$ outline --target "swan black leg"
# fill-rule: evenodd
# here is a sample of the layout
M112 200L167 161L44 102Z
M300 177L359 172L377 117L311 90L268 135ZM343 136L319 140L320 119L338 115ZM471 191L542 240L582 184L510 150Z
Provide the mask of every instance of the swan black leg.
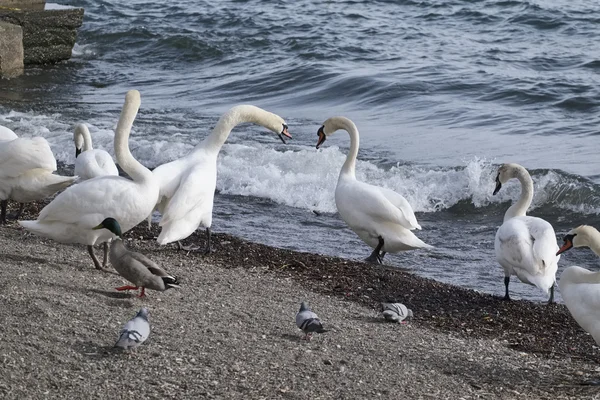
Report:
M509 290L510 276L505 276L504 280L505 288L505 295L503 299L503 300L508 301L510 301Z
M211 230L210 228L206 228L206 232L207 242L204 252L205 255L207 255L211 253L212 252L211 243Z
M378 239L378 244L369 257L368 257L364 260L371 263L382 264L383 256L379 254L384 245L384 239L380 236ZM383 252L383 255L385 255L385 252Z
M548 303L549 305L554 304L554 295L555 285L554 283L550 289L550 297Z
M103 262L102 267L103 269L106 268L108 260L108 255L109 249L108 242L104 242L103 245Z
M103 269L99 261L94 253L94 249L92 245L88 245L87 248L88 252L90 255L94 264L96 269L100 270L104 270Z
M6 224L6 212L8 201L9 200L3 200L1 201L0 202L0 224Z
M18 211L15 213L10 215L10 217L16 221L17 220L18 220L21 215L22 213L23 215L23 211L25 208L25 203L19 203L19 211Z

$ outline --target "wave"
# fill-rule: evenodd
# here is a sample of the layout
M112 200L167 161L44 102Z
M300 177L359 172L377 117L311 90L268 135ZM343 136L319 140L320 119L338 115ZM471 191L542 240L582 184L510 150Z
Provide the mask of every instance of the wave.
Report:
M340 168L345 159L345 151L336 146L329 146L317 151L312 146L292 145L283 146L274 140L262 140L262 135L253 137L260 141L250 141L250 136L241 132L224 145L219 158L217 190L225 194L259 197L287 206L327 213L336 213L334 194ZM446 167L397 162L394 156L382 160L362 149L361 160L357 161L357 179L394 190L404 196L416 211L431 213L447 210L463 215L481 212L499 213L520 195L520 187L517 181L508 182L497 196L492 196L498 164L483 158L468 159L462 166ZM583 177L552 169L532 169L531 173L534 183L534 196L531 210L541 209L564 210L589 215L600 215L600 186ZM163 121L161 125L153 124L135 129L130 139L131 152L145 165L152 168L185 155L202 139L195 129L185 129ZM14 130L21 136L43 136L49 141L57 160L70 165L74 163L74 151L72 141L72 125L62 122L61 115L53 114L48 116L12 111L4 116L0 115L0 123ZM95 148L105 149L113 155L114 126L104 126L105 121L99 122L91 119L86 121L93 136ZM151 120L160 116L152 114L144 117ZM184 120L183 116L175 117Z

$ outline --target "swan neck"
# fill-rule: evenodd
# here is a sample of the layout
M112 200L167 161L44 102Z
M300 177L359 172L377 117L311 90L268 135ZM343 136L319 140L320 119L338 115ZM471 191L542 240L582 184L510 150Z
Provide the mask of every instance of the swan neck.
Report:
M588 246L596 255L600 257L600 232L599 232L595 230L592 232L588 233Z
M533 197L533 182L528 172L524 169L519 171L516 177L521 183L521 192L518 201L514 204L507 210L505 214L504 221L514 217L525 216L528 209L532 201Z
M136 182L143 182L152 179L152 173L133 157L130 151L128 143L131 129L139 108L140 102L130 101L126 98L116 130L114 142L114 148L117 161L123 170Z
M212 151L218 153L234 128L241 123L254 123L265 126L265 119L272 114L257 107L246 105L242 105L233 107L221 116L210 135L205 138L201 143L197 145L195 151L200 149Z
M82 150L83 152L94 149L93 148L92 143L92 139L89 131L86 127L85 129L82 129L79 133L83 138L83 146Z
M355 168L359 147L359 135L358 130L353 123L344 123L345 126L343 127L348 133L350 137L350 148L347 155L346 159L341 169L340 176L345 175L350 177L355 178Z

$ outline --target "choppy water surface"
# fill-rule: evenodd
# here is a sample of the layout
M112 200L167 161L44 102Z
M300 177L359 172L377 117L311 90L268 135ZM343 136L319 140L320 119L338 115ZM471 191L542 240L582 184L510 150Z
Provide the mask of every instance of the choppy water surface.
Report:
M503 292L502 273L492 250L495 232L510 201L518 196L518 183L507 184L498 196L492 196L497 163L521 162L532 173L536 192L530 214L550 220L559 235L582 222L600 227L599 87L600 53L598 46L600 5L583 1L304 1L182 1L173 4L155 1L68 1L86 11L72 59L59 65L27 69L25 77L0 81L0 122L23 136L42 135L49 140L58 159L69 164L75 159L71 144L73 124L83 121L89 123L96 146L112 151L113 132L125 92L134 87L142 92L142 106L131 140L132 152L150 168L184 155L209 132L221 113L237 103L252 103L285 117L295 138L287 147L262 128L246 125L237 128L221 152L214 229L281 247L363 259L370 251L338 218L332 193L349 143L347 134L340 132L329 139L322 150L315 150L316 130L329 115L345 115L356 121L362 137L357 170L359 179L392 188L405 196L414 207L423 229L418 235L437 248L431 252L413 252L390 256L387 262L436 279L499 294ZM599 264L589 250L569 251L561 260L559 269L577 263L593 268ZM512 287L516 296L539 300L545 297L536 289L516 282Z

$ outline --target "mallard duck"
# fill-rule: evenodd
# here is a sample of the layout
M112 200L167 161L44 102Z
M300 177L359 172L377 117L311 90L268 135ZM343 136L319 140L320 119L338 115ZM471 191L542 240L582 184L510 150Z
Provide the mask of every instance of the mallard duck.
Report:
M146 288L160 291L164 291L170 288L176 288L180 287L177 278L172 276L167 273L155 263L142 254L128 250L124 245L122 238L121 228L118 222L113 218L106 218L97 226L92 229L107 229L118 237L112 241L110 247L109 258L111 263L117 272L123 277L134 284L135 286L127 285L116 288L117 291L132 290L142 289L138 297L144 297Z

